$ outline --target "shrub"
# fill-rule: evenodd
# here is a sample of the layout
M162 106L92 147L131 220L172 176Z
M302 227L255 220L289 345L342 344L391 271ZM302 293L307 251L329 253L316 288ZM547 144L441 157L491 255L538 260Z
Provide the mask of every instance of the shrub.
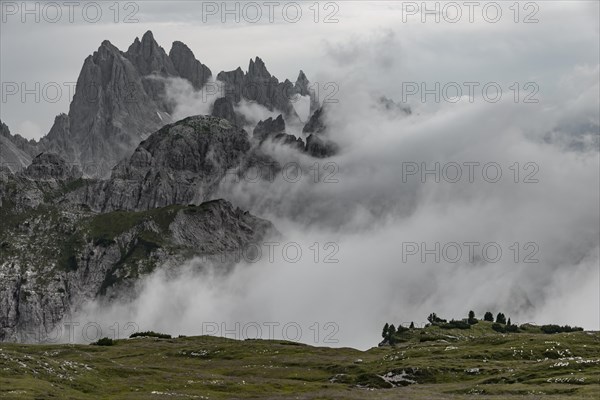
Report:
M389 325L390 324L386 323L383 328L382 335L383 338L386 339L388 337Z
M469 311L468 318L468 323L471 325L473 325L477 323L478 321L475 316L475 315L474 311Z
M504 314L502 313L498 313L496 319L496 323L502 324L506 324L506 318Z
M164 339L171 339L171 335L167 334L158 333L153 331L147 331L143 332L136 332L130 335L130 338L141 337L152 337Z
M505 326L499 323L495 323L492 325L492 329L497 332L504 333L506 333L506 329Z
M441 328L446 329L469 329L472 327L471 326L468 322L455 320L451 320L450 322L446 323L440 325Z
M572 327L568 325L562 326L557 325L553 324L549 324L551 325L544 325L540 327L541 331L547 334L560 333L570 332L583 331L583 328L579 327Z
M438 317L436 313L432 313L428 316L427 320L433 325L434 325L447 322L446 320Z
M110 346L114 345L114 343L113 339L106 337L104 337L95 342L91 343L91 345L104 346Z

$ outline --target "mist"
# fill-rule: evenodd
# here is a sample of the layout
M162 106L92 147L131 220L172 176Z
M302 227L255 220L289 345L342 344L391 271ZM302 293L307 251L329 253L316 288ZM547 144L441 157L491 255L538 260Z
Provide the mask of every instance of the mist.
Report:
M311 81L337 84L336 102L325 105L326 134L341 147L337 156L318 160L277 143L265 142L261 149L285 167L270 180L234 179L230 173L215 195L274 223L282 236L272 258L266 248L258 260L242 260L229 275L202 259L193 259L176 268L162 268L139 281L131 297L107 304L99 301L86 304L74 317L105 324L133 322L142 330L155 330L177 335L214 334L242 339L257 336L270 339L269 325L274 327L274 337L327 346L348 346L364 349L377 345L383 323L422 324L432 311L444 318L464 318L471 309L480 319L486 311L505 313L515 323L551 323L577 325L589 330L600 330L600 252L599 65L583 57L570 59L563 53L581 32L567 31L554 37L562 46L546 38L556 30L558 14L547 12L549 24L536 26L524 46L503 46L522 39L522 25L508 32L501 24L486 31L476 25L462 29L437 25L424 32L404 26L405 30L375 29L357 39L338 41L325 39L318 51L320 64L312 65ZM505 93L498 102L485 101L480 94L423 103L418 95L402 101L403 82L433 82L454 81L499 82ZM210 111L210 103L179 82L170 92L178 118ZM509 86L514 81L539 83L538 103L515 102ZM248 133L258 121L279 115L253 103L241 102L236 109L249 120ZM461 44L479 32L484 53L467 54ZM411 115L381 107L380 96L391 98L401 107L411 107ZM576 25L580 30L597 34L597 22ZM294 105L302 119L306 117L306 98ZM484 61L486 55L501 67L490 69ZM288 133L303 136L298 126L288 126ZM524 65L497 72L518 59ZM467 244L478 243L471 258ZM571 9L562 24L573 22ZM502 254L483 252L484 245ZM294 323L303 333L296 338ZM530 53L531 45L537 49L536 58ZM553 59L552 66L539 60ZM502 33L504 42L493 39ZM259 336L254 324L263 327ZM293 326L286 335L282 327ZM432 56L442 61L432 65Z
M516 104L509 98L496 103L463 100L456 103L412 104L412 115L394 113L379 106L374 88L352 74L340 84L340 102L327 108L328 135L342 147L339 154L326 160L316 160L284 146L266 142L262 149L282 164L294 165L294 173L279 173L270 181L224 180L217 195L274 223L283 236L271 257L266 249L258 260L242 260L230 274L221 274L218 267L196 258L175 269L161 269L141 280L133 298L107 305L93 302L80 311L79 318L108 323L134 321L141 330L155 330L177 335L214 334L241 339L258 336L292 339L311 344L365 348L376 346L383 323L422 324L431 311L445 318L463 318L471 308L480 318L485 311L504 312L515 323L535 322L577 325L592 330L599 330L599 255L600 219L599 212L598 149L593 134L575 149L567 144L578 126L598 127L598 83L569 91L564 99L543 98L542 104ZM454 263L455 253L439 258L426 252L438 244L458 243L463 255ZM248 118L261 119L273 115L256 104L239 106ZM597 67L575 68L562 78L564 83L578 75L590 76ZM483 245L491 243L502 252L498 259L482 252ZM479 242L471 258L462 243ZM438 162L440 172L421 175L423 166L433 171ZM482 166L491 163L497 166L485 175ZM471 177L465 163L477 163ZM456 181L455 165L461 166L462 177ZM416 254L408 244L424 245ZM498 165L501 175L496 182ZM409 174L416 165L419 171Z

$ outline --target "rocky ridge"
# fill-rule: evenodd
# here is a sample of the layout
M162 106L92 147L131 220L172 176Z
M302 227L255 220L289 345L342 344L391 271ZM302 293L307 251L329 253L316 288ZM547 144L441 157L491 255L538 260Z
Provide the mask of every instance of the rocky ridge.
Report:
M36 342L60 324L62 320L90 301L97 300L107 301L133 293L138 279L160 267L176 268L191 257L201 257L200 268L209 264L227 268L238 260L240 251L276 233L271 223L234 207L226 200L216 200L194 205L175 205L138 212L120 211L97 213L84 206L65 201L65 193L81 183L81 178L67 173L61 165L45 174L46 184L31 178L32 174L43 173L45 165L53 165L54 155L41 155L40 167L19 175L1 174L0 193L3 199L0 216L3 222L0 231L0 341L15 341Z
M261 121L252 136L240 127L248 123L235 109L248 93L238 98L224 97L215 102L212 116L194 116L175 122L170 120L173 107L164 95L166 78L187 79L196 90L202 88L211 77L210 69L196 60L188 47L176 41L168 55L155 41L150 31L122 52L106 40L84 63L69 113L58 115L49 134L36 143L10 133L6 125L0 124L1 155L0 176L0 313L0 341L34 341L90 300L107 300L132 293L139 278L161 267L176 267L192 257L201 256L225 270L233 263L227 255L277 232L271 223L234 207L226 200L215 198L216 189L227 174L239 174L259 163L276 164L261 148L265 140L274 141L295 147L299 152L307 152L303 138L286 133L284 115L294 119L295 112L289 99L274 98L269 85L310 97L309 81L301 70L297 83L280 82L268 72L262 60L251 61L249 71L240 75L243 82L264 84L264 107L283 112L278 118ZM311 96L311 108L317 104Z
M195 58L193 53L183 42L175 41L168 54L155 40L152 32L148 31L140 39L136 38L125 52L121 51L107 40L103 41L98 50L85 59L77 81L75 93L68 113L57 115L50 131L37 142L7 133L0 134L1 145L0 162L14 171L27 166L36 155L42 152L56 153L70 163L79 163L86 176L105 178L109 176L112 168L122 160L130 156L138 144L159 128L173 122L172 115L176 105L166 94L166 86L169 79L180 78L188 81L195 90L201 90L212 77L211 70ZM214 103L212 116L228 119L233 125L246 126L245 116L235 110L242 100L254 101L272 111L280 111L289 121L300 121L292 103L300 96L309 96L311 113L318 108L318 100L310 89L310 82L301 70L295 84L287 80L281 82L269 73L263 61L258 57L249 64L248 73L239 68L233 71L219 73L216 78L224 83L224 96Z

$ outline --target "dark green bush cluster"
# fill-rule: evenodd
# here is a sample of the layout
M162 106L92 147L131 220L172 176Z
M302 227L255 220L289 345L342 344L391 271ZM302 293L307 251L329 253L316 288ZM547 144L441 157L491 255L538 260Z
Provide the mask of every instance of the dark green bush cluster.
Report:
M104 337L95 342L91 343L91 345L104 346L110 346L114 345L114 343L113 339L106 337Z
M153 331L147 331L143 332L136 332L130 335L130 338L141 337L152 337L164 339L172 339L171 335L167 334L158 333Z
M552 324L548 325L544 325L540 327L541 331L547 334L560 333L572 332L583 331L583 328L579 327L572 327L568 325L562 326Z
M406 328L399 323L397 329L392 323L391 325L387 323L384 326L381 335L384 341L392 345L396 344L398 341L398 335L408 331L415 328L414 322L410 322L410 328Z
M509 326L508 324L504 325L499 323L495 323L492 325L492 329L497 332L504 333L514 333L519 332L519 327L516 325L510 324Z
M468 319L467 321L469 325L473 325L478 323L478 320L476 319L474 311L470 310L468 315Z
M444 323L445 323L448 321L439 317L438 317L436 313L432 313L428 316L427 320L433 325Z
M382 333L383 339L391 345L396 344L398 340L397 335L401 334L414 328L414 323L411 323L411 328L407 328L399 324L397 328L392 324L385 323Z
M444 329L471 329L471 324L468 323L468 322L456 320L452 320L449 322L440 324L439 326Z
M584 331L582 327L572 327L568 325L560 326L555 324L543 325L539 327L531 324L524 324L520 326L512 323L511 319L506 317L505 313L499 312L494 319L492 312L488 311L484 314L483 321L492 322L492 330L501 333L507 333L530 332L536 333L540 331L547 334ZM428 326L436 326L442 329L470 329L472 325L476 324L480 321L476 318L474 311L469 311L468 317L461 320L453 320L448 321L440 317L435 313L430 313L427 319L429 322ZM412 331L416 328L412 322L409 329L399 325L396 327L386 323L383 329L382 336L385 342L393 345L400 341L406 341L410 336L404 335L400 335L407 331ZM434 336L429 337L420 337L420 341L437 340ZM423 331L420 333L424 334L427 332Z

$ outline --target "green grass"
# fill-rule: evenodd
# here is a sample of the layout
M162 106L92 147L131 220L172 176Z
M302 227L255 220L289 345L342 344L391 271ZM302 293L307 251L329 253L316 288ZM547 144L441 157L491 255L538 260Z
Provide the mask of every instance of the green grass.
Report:
M374 348L365 352L347 348L313 347L285 341L249 340L241 341L205 336L170 339L140 338L115 341L113 346L67 345L25 345L4 343L0 345L0 399L143 399L186 398L231 399L472 399L539 399L597 399L600 394L600 357L598 353L600 333L579 332L548 335L539 333L499 334L492 331L489 323L482 323L470 331L426 328L427 335L444 336L442 340L419 342L420 330L409 331L407 341L394 347ZM398 382L394 387L380 377L388 373L403 374L416 383Z
M147 220L153 220L159 227L162 231L166 232L170 224L178 211L185 206L171 206L167 207L140 212L122 211L116 211L104 214L98 214L89 221L89 229L90 235L96 244L104 243L109 244L113 242L115 238Z

